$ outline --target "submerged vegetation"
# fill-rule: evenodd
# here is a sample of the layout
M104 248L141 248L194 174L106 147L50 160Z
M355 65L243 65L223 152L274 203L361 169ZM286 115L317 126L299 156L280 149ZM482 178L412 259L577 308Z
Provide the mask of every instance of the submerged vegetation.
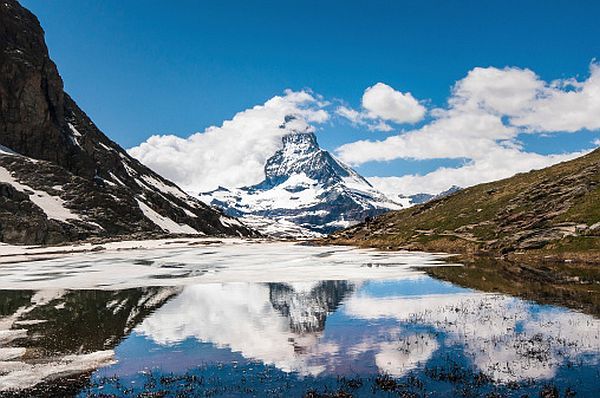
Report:
M487 292L501 293L519 297L545 304L560 305L575 309L596 316L600 316L600 270L597 265L573 262L563 264L554 262L530 264L499 260L488 258L464 258L463 266L457 267L430 267L422 269L430 276L451 282L457 285Z
M443 396L496 398L501 397L537 397L552 398L586 396L578 394L577 384L563 386L542 380L529 379L519 382L496 383L491 378L477 370L466 368L449 359L444 364L425 366L422 372L412 372L401 378L382 373L366 376L357 375L321 378L317 377L301 377L283 372L273 367L257 363L244 366L222 365L217 369L203 366L180 373L164 373L157 370L143 372L131 378L123 378L115 375L94 380L85 375L71 380L71 388L63 387L60 393L85 398L115 398L120 397L155 398L252 396L259 397L347 398L360 397L393 397L414 398ZM59 397L52 382L27 392L32 396ZM7 394L6 397L20 395Z

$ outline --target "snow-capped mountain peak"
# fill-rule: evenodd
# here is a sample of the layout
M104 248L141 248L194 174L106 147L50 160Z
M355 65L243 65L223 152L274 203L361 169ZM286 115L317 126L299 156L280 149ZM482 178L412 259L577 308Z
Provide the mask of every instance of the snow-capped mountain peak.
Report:
M320 148L314 132L299 132L293 131L282 138L283 147L267 160L265 167L265 183L272 187L282 183L292 176L298 174L302 174L318 183L327 185L339 183L346 179L350 178L361 184L372 187L367 181L347 166L338 161L326 151Z
M301 130L293 128L294 116L288 116L280 127L289 131L282 139L282 147L268 159L264 167L265 179L255 186L233 189L220 188L200 195L202 200L224 209L228 214L243 217L245 221L264 231L266 225L271 231L274 223L285 224L287 233L308 235L316 233L326 233L362 221L366 217L375 215L391 209L398 209L403 207L375 189L369 182L349 167L333 157L329 152L319 147L315 134L310 130ZM290 224L297 227L290 230Z

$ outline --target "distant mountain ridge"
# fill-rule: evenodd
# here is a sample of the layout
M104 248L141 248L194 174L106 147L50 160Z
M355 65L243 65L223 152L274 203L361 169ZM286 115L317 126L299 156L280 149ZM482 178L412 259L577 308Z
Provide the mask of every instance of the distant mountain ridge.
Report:
M240 217L246 222L263 229L267 225L272 226L268 220L289 226L300 227L290 234L326 234L389 210L403 208L402 204L394 201L375 189L368 181L349 167L333 157L329 152L319 147L315 134L310 131L291 131L282 137L282 148L266 161L265 168L265 180L253 186L235 189L219 188L211 192L201 193L199 197L205 202L223 209L228 215ZM293 116L288 116L280 128L287 129L287 123L293 120ZM277 233L277 227L272 232Z
M104 237L142 235L158 235L167 233L247 236L255 233L233 219L191 197L174 184L155 173L131 157L117 144L104 135L63 89L63 83L55 65L49 57L42 29L36 17L14 0L2 0L0 9L0 241L15 243L46 244L83 239L94 236Z
M408 200L408 205L412 206L413 205L421 204L426 203L433 200L439 199L454 193L460 190L462 188L456 185L453 185L448 189L440 193L436 194L420 193L407 196L405 195L398 195L399 199L404 203L407 203L404 201Z

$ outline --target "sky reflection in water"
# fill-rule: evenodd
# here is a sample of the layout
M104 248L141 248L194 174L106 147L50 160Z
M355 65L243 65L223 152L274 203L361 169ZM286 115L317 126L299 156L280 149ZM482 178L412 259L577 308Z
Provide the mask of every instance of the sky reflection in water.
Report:
M346 282L342 281L255 284L241 283L187 286L176 296L140 323L116 349L117 364L99 370L93 378L116 375L133 380L144 370L179 373L199 367L209 374L219 374L235 384L234 379L251 375L247 368L238 377L228 365L254 367L256 372L264 371L264 365L276 372L292 373L294 380L302 380L312 386L327 385L335 376L372 376L381 372L400 379L410 374L419 375L437 391L450 391L451 387L435 379L435 368L454 366L484 375L497 383L514 385L521 384L520 395L530 379L551 381L565 389L569 387L579 392L579 396L592 396L597 392L600 322L590 316L548 306L540 306L507 296L479 293L426 277L387 281Z

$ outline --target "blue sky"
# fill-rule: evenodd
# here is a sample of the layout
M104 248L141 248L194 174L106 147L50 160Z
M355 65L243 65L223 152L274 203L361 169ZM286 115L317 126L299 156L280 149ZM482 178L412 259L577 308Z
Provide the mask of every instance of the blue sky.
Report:
M584 81L590 75L590 63L600 55L600 1L548 1L543 3L532 1L445 2L441 1L251 1L136 1L106 0L101 2L22 0L22 4L34 12L44 27L51 56L58 65L67 90L108 136L127 148L138 145L154 134L171 134L184 137L233 117L236 113L260 104L288 89L296 91L307 89L333 103L360 110L363 91L380 81L400 92L409 92L428 108L445 107L453 85L475 67L513 67L530 69L543 81L574 78ZM426 124L431 118L429 113L421 122L412 125L394 124L391 132L375 132L336 117L318 126L319 140L325 148L334 151L342 145L360 140L379 140ZM368 160L354 165L366 176L390 176L416 173L425 174L441 166L456 167L465 161L461 158L445 159L437 155L431 159ZM553 154L589 149L599 136L596 131L573 134L551 132L540 135L518 135L524 150Z

